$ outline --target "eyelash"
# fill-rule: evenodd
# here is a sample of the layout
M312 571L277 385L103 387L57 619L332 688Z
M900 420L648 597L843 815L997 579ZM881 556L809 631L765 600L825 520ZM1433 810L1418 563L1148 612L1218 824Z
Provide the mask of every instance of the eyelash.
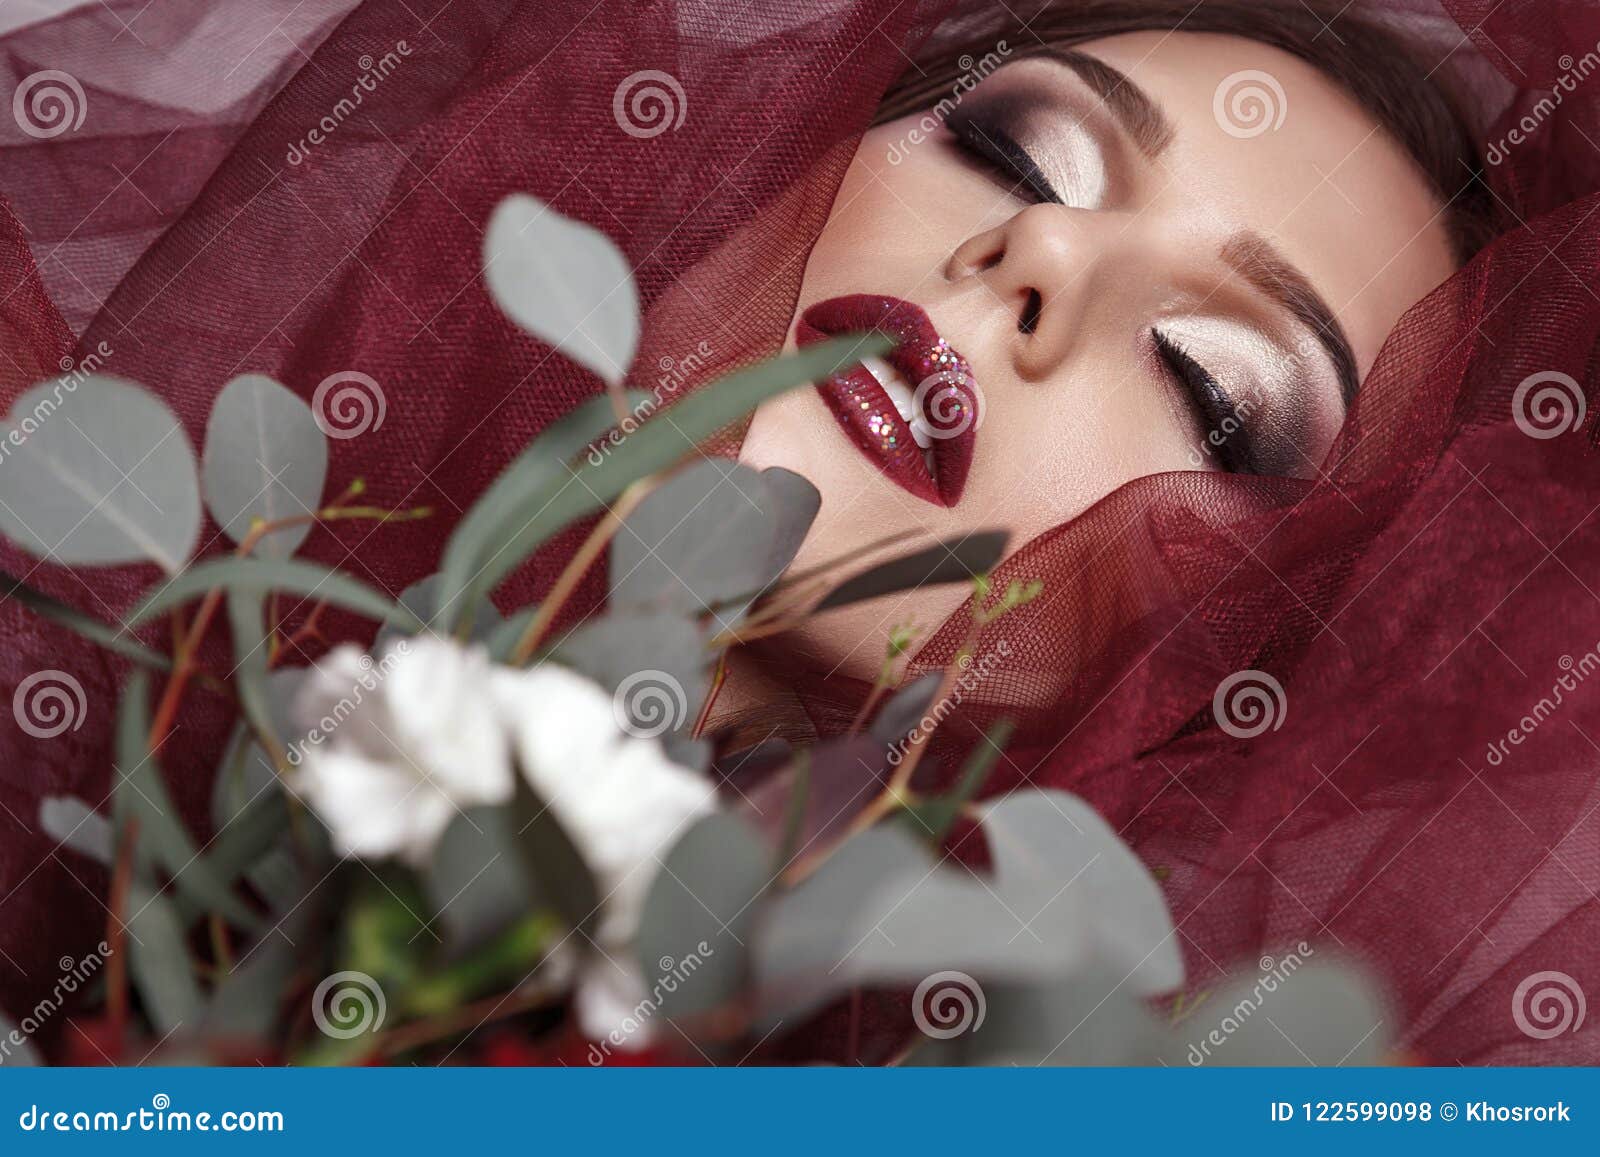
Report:
M963 116L952 116L947 123L963 152L1008 184L1008 191L1036 202L1065 203L1062 198L1027 151L999 124L980 121L976 115L970 113Z
M1217 383L1214 377L1180 344L1154 328L1151 332L1161 359L1178 385L1187 391L1207 433L1206 440L1223 470L1233 473L1256 473L1249 434L1229 396ZM1031 156L1005 129L994 123L985 123L970 113L964 116L952 116L947 123L962 151L1010 187L1008 191L1021 194L1035 202L1064 203ZM1211 432L1229 430L1220 443L1211 441Z
M1188 391L1206 429L1207 452L1214 455L1222 469L1231 473L1257 473L1252 451L1250 433L1229 396L1206 369L1190 355L1183 346L1158 330L1152 328L1151 333L1159 354L1177 383ZM1212 435L1219 431L1227 431L1220 441L1213 441Z

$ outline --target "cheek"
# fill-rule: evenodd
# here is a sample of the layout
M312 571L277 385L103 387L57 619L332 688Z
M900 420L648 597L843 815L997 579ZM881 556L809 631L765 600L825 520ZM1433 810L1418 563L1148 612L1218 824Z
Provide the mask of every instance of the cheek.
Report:
M808 260L802 297L803 304L841 294L878 290L892 291L897 286L883 283L884 274L916 262L926 265L931 248L925 239L919 243L915 233L908 225L918 214L916 182L902 179L914 175L892 167L881 173L863 164L859 156L847 173L827 223ZM911 201L901 199L909 192Z
M1189 460L1192 445L1173 417L1173 403L1160 384L1146 379L1128 342L1120 337L1125 325L1106 338L1084 332L1071 375L1047 384L1002 381L995 389L982 426L980 453L974 463L961 513L966 524L1002 524L1014 530L1014 546L1070 520L1126 482L1147 474L1195 468Z
M875 129L864 138L844 178L830 216L808 262L802 294L802 305L840 294L879 291L910 297L926 296L926 279L941 277L946 261L965 239L1005 218L982 178L966 171L945 142L925 136L914 142L902 121Z

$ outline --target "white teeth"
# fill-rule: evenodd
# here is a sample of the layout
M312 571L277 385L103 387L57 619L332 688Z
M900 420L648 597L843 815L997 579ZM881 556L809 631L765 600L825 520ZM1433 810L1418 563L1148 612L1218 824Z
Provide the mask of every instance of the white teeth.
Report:
M907 423L914 441L919 448L926 450L932 445L933 439L925 417L916 404L913 391L900 373L890 364L878 357L867 357L861 363L882 387L902 419Z

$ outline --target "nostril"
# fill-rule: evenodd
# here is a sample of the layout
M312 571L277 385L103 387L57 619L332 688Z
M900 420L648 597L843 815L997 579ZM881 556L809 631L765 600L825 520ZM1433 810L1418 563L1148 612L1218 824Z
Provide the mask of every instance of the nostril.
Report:
M1030 289L1019 317L1018 324L1019 333L1030 334L1035 333L1042 308L1042 297L1038 291Z
M945 268L946 279L952 281L984 274L999 266L1005 258L1004 245L994 244L987 238L973 238L954 251Z

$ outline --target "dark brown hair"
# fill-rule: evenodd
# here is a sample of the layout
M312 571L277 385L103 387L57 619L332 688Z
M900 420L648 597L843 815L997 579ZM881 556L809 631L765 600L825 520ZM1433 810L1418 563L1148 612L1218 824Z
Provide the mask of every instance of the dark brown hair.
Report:
M1498 220L1491 195L1481 178L1482 162L1454 97L1442 80L1423 67L1395 32L1318 0L1072 0L1050 6L1021 28L993 25L952 42L949 37L936 37L936 54L918 61L887 93L876 118L881 122L926 109L950 92L964 70L956 62L982 58L1004 36L1014 60L1102 37L1137 31L1175 30L1233 35L1265 43L1307 61L1349 92L1409 155L1443 206L1457 259L1463 263L1495 236Z

